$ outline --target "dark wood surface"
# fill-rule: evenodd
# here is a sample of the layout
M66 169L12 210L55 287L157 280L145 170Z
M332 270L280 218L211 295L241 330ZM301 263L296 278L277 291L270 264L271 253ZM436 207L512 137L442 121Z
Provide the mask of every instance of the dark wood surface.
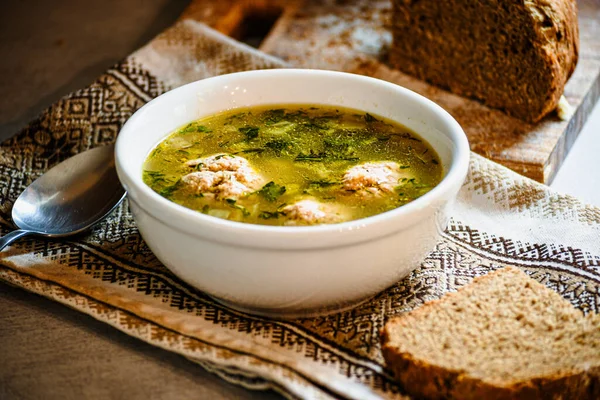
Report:
M148 345L88 316L33 294L0 283L0 399L257 399L273 399L282 397L271 392L255 392L229 384L182 357ZM120 1L115 0L61 1L3 2L0 13L0 132L1 139L9 137L42 110L62 96L88 84L109 67L145 43L176 20L189 1L183 0Z
M228 383L204 370L199 366L180 356L149 345L139 340L128 336L108 325L62 305L13 287L0 283L0 345L2 362L0 366L0 399L171 399L275 399L281 397L271 392L254 392Z

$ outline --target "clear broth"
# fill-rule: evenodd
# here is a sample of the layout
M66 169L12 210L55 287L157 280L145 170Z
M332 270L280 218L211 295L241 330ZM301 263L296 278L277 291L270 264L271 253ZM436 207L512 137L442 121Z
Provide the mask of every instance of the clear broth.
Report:
M172 133L151 152L144 165L143 181L155 191L170 200L185 207L214 216L235 221L266 225L286 225L292 222L284 210L289 205L304 199L311 199L324 205L324 209L337 214L332 222L340 222L367 217L397 208L425 194L441 181L443 171L439 157L429 144L409 129L395 122L356 110L336 107L303 105L265 106L234 110L206 117L188 124ZM243 157L263 179L264 185L238 198L218 198L208 193L200 193L183 184L182 178L199 168L185 164L189 161L218 154L227 157ZM361 164L386 161L398 163L401 174L392 191L377 195L345 190L343 178L348 169ZM303 221L293 224L311 224Z

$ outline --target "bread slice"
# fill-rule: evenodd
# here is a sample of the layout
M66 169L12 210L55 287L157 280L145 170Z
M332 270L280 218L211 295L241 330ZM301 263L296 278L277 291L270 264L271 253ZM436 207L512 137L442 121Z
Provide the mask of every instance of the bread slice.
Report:
M567 80L574 70L577 62L579 45L576 0L393 0L392 26L393 42L390 53L390 62L394 67L448 89L458 94L479 99L489 106L502 109L511 115L534 123L556 108Z
M382 331L382 351L388 367L401 382L409 393L419 398L440 399L600 399L600 315L592 314L586 316L558 294L535 281L516 268L505 268L476 279L456 293L449 294L388 322Z

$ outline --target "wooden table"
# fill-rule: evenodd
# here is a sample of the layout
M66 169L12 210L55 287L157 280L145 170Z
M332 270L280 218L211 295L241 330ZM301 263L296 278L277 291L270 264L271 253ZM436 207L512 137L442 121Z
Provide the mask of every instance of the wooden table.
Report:
M106 398L123 399L201 398L222 399L281 398L275 393L254 392L228 384L181 357L147 345L87 316L27 292L0 283L0 399L102 399ZM111 65L147 41L174 21L187 4L187 0L153 0L142 3L111 0L36 2L28 0L4 8L0 18L0 110L0 138L7 138L45 107L63 95L87 84ZM553 184L600 206L600 109L597 104L589 121Z

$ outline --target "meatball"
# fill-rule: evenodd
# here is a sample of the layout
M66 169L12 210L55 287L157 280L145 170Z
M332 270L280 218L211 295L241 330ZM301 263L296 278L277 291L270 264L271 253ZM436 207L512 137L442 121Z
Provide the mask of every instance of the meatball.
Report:
M355 192L364 195L382 195L393 192L398 183L401 178L411 178L412 174L401 169L399 165L395 162L370 162L354 166L346 171L342 179L342 189L349 192Z
M315 200L305 199L285 207L281 210L288 219L285 223L285 225L311 225L333 223L339 222L342 220L341 215L341 210L337 209L334 205L321 203Z
M218 199L238 199L260 188L263 184L264 180L249 164L245 158L231 155L221 154L188 161L186 165L190 167L196 167L197 171L188 174L182 177L182 182L191 190L199 194L212 194Z

